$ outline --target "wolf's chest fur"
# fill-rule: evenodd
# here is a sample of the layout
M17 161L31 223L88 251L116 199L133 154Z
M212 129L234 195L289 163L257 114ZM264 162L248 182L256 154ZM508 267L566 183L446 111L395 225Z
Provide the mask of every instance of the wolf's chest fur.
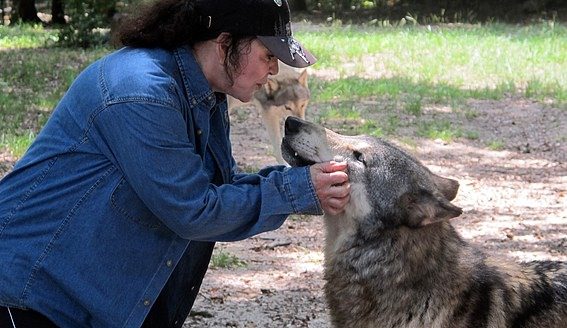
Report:
M434 174L410 154L385 140L368 136L344 136L317 125L294 118L288 118L282 148L285 160L293 166L302 166L339 157L347 161L351 198L342 215L325 217L326 234L325 251L325 292L334 328L567 328L567 264L560 262L533 262L520 264L488 256L463 241L451 225L450 220L461 215L462 209L451 203L456 197L459 185L457 181Z
M566 317L565 305L557 304L557 297L554 293L553 278L538 271L536 263L521 265L489 258L463 241L447 221L416 230L404 227L374 235L351 229L348 235L339 236L340 245L334 244L336 252L326 252L325 275L325 293L335 327L363 328L378 327L422 328L509 327L563 327L567 325L538 315L545 312ZM556 282L567 283L567 274L561 278L558 274ZM564 265L557 263L557 270L567 272ZM567 301L567 290L564 284L563 297Z

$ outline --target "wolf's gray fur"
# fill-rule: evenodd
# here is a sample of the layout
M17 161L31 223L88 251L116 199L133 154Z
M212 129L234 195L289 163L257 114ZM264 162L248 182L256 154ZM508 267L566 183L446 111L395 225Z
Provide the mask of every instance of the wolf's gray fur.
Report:
M540 262L518 263L489 256L464 241L450 224L449 219L461 215L461 209L451 203L457 194L458 182L435 175L408 153L381 139L365 136L342 136L324 128L298 119L287 118L282 149L283 157L294 167L332 159L337 155L347 161L349 178L352 188L350 202L344 214L337 216L325 216L326 234L325 257L325 293L334 327L357 328L419 327L424 328L554 328L567 327L567 264L562 262Z

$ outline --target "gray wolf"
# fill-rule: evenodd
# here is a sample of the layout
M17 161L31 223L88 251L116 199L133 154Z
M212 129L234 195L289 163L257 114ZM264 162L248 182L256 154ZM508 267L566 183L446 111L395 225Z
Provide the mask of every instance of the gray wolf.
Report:
M293 167L334 159L347 160L351 190L351 199L343 215L334 216L324 215L326 231L324 277L326 281L325 294L334 327L353 328L423 327L428 328L552 328L567 327L567 263L550 261L519 263L487 255L461 238L448 220L461 215L462 209L451 203L457 194L459 185L457 181L439 176L433 173L412 156L398 147L382 139L366 136L343 136L317 125L290 117L286 121L282 149L283 156Z
M300 72L289 66L280 63L279 68L279 72L277 75L268 77L268 83L255 93L252 102L259 111L263 121L264 125L268 132L274 155L278 163L284 164L280 149L281 141L283 134L283 120L289 116L300 117L298 118L305 119L306 109L310 99L310 91L308 87L308 73L305 69ZM229 96L228 101L229 111L244 104L236 99Z

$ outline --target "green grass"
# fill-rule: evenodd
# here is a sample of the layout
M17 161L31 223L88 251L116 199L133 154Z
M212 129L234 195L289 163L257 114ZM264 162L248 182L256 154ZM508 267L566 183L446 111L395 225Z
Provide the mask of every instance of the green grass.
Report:
M42 46L54 45L57 40L57 31L55 30L44 29L41 25L27 25L18 25L7 27L9 26L0 25L0 49L13 49L36 48Z
M438 120L440 121L423 122L419 125L417 133L419 135L431 139L438 139L448 143L453 141L456 138L463 136L463 132L457 127L452 126L450 122L442 120Z
M359 134L363 134L378 137L383 137L385 134L384 129L380 126L381 125L373 120L363 120L362 124L358 127L356 133Z
M17 158L21 157L25 152L31 143L35 138L36 134L30 131L28 134L20 135L10 135L4 134L0 135L0 145L9 145L9 149L11 153L11 155Z
M514 95L564 109L567 102L567 27L559 24L545 23L523 26L511 26L502 24L447 26L414 26L394 27L334 25L329 26L300 23L294 27L296 35L320 59L314 68L317 72L326 71L334 72L328 77L321 75L311 78L312 104L322 108L316 121L324 122L346 120L354 126L350 132L376 135L393 134L408 122L400 115L411 116L420 137L448 140L460 137L475 139L475 132L458 131L457 127L448 126L441 121L433 124L423 122L424 111L429 107L440 105L462 113L466 119L475 119L475 111L466 107L467 100L499 100ZM0 148L6 147L18 157L33 139L77 74L90 63L112 50L108 48L84 50L55 47L58 31L39 26L18 25L0 28ZM376 101L379 105L361 110L359 101ZM386 116L377 119L369 115L371 110L386 111Z
M421 94L425 92L441 100L450 97L462 97L501 98L512 90L533 99L549 98L560 103L567 103L567 28L558 24L543 24L521 27L496 24L486 26L440 27L429 28L422 26L398 28L386 28L347 26L332 29L324 28L295 32L302 42L309 45L310 50L319 57L315 68L335 69L342 77L363 76L372 70L379 77L375 79L353 79L354 85L347 87L342 80L325 83L325 91L316 96L323 100L332 96L337 88L341 93L364 96L370 92L387 93L398 93L411 85L432 87L439 90L416 90Z
M226 251L219 249L215 249L213 253L210 265L212 269L225 268L231 268L244 267L247 265L245 261L241 260L234 255Z
M40 26L18 25L10 27L0 25L0 66L2 74L0 76L0 125L0 148L5 147L16 157L21 156L34 137L45 123L51 112L78 73L90 63L109 51L108 49L92 49L87 51L80 49L68 49L54 47L57 31L45 29Z
M505 144L503 141L497 140L492 140L487 145L490 150L499 151L504 149L505 148Z

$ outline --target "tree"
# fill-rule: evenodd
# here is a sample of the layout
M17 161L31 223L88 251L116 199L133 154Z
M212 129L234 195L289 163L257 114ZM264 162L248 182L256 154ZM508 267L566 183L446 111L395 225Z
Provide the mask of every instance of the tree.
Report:
M307 11L307 4L306 0L290 0L289 2L290 6L290 10L297 11Z
M52 18L51 23L53 24L62 25L66 24L66 22L64 16L64 5L62 0L52 0L52 4L51 11Z
M41 21L38 16L37 10L35 6L35 0L19 0L17 3L18 17L23 22L36 23L40 23Z

